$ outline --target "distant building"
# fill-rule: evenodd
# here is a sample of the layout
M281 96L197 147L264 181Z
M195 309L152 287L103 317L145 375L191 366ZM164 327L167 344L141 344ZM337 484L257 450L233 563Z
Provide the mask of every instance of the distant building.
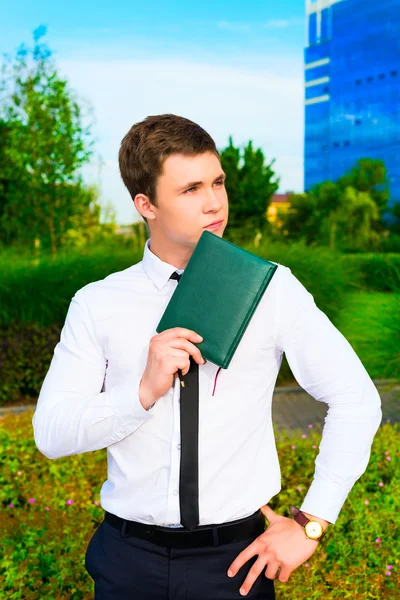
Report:
M278 210L287 211L290 206L289 197L293 192L287 192L285 193L275 193L272 197L266 213L266 216L269 222L278 226L280 226L280 222L278 218Z
M337 179L361 157L383 159L386 165L391 189L390 203L400 201L400 0L306 0L307 24L307 45L305 52L305 191L320 181Z

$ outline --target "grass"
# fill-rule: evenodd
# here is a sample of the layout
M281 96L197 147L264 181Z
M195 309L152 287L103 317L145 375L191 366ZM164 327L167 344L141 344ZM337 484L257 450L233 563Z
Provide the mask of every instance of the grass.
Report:
M104 511L99 504L100 487L107 476L106 449L50 461L40 453L34 444L31 420L33 415L30 411L18 416L11 415L0 419L0 442L3 451L0 458L0 528L2 532L2 552L0 556L0 597L15 600L88 600L93 598L93 583L84 567L84 555L90 539L103 518ZM352 488L335 524L329 526L324 540L309 560L295 570L285 584L276 581L277 600L318 600L350 598L354 600L377 599L396 599L400 583L400 546L394 541L399 538L398 499L400 495L399 440L399 424L383 423L374 437L368 468ZM316 429L298 430L298 440L281 430L276 431L277 445L282 474L282 489L268 504L277 513L289 517L288 504L299 506L312 481L321 433ZM268 465L258 465L259 477L268 476Z
M394 378L400 378L400 319L399 315L400 301L400 294L386 292L352 292L347 294L346 307L339 313L338 328L349 341L365 366L370 376L375 379Z

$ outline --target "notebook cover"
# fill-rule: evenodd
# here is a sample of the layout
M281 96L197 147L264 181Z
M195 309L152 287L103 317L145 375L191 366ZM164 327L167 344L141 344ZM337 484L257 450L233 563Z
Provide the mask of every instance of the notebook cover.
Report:
M203 337L203 342L195 344L200 350L204 358L223 368L227 369L249 323L251 318L275 272L278 265L255 255L205 229L202 234L156 329L157 334L174 327L183 327L193 330Z

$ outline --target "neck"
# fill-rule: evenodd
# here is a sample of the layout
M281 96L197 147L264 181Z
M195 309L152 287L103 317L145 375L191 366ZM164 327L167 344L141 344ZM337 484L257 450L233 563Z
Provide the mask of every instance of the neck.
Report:
M179 269L185 269L194 249L192 246L178 246L165 239L161 240L156 237L150 236L151 240L149 244L149 248L153 254L154 254L161 260Z

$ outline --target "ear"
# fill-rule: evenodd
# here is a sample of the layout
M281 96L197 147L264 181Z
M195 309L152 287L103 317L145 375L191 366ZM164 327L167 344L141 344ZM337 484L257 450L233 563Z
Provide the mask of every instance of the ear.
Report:
M155 209L154 205L150 201L149 197L143 194L137 194L134 200L134 204L137 210L141 215L145 217L150 221L156 218Z

